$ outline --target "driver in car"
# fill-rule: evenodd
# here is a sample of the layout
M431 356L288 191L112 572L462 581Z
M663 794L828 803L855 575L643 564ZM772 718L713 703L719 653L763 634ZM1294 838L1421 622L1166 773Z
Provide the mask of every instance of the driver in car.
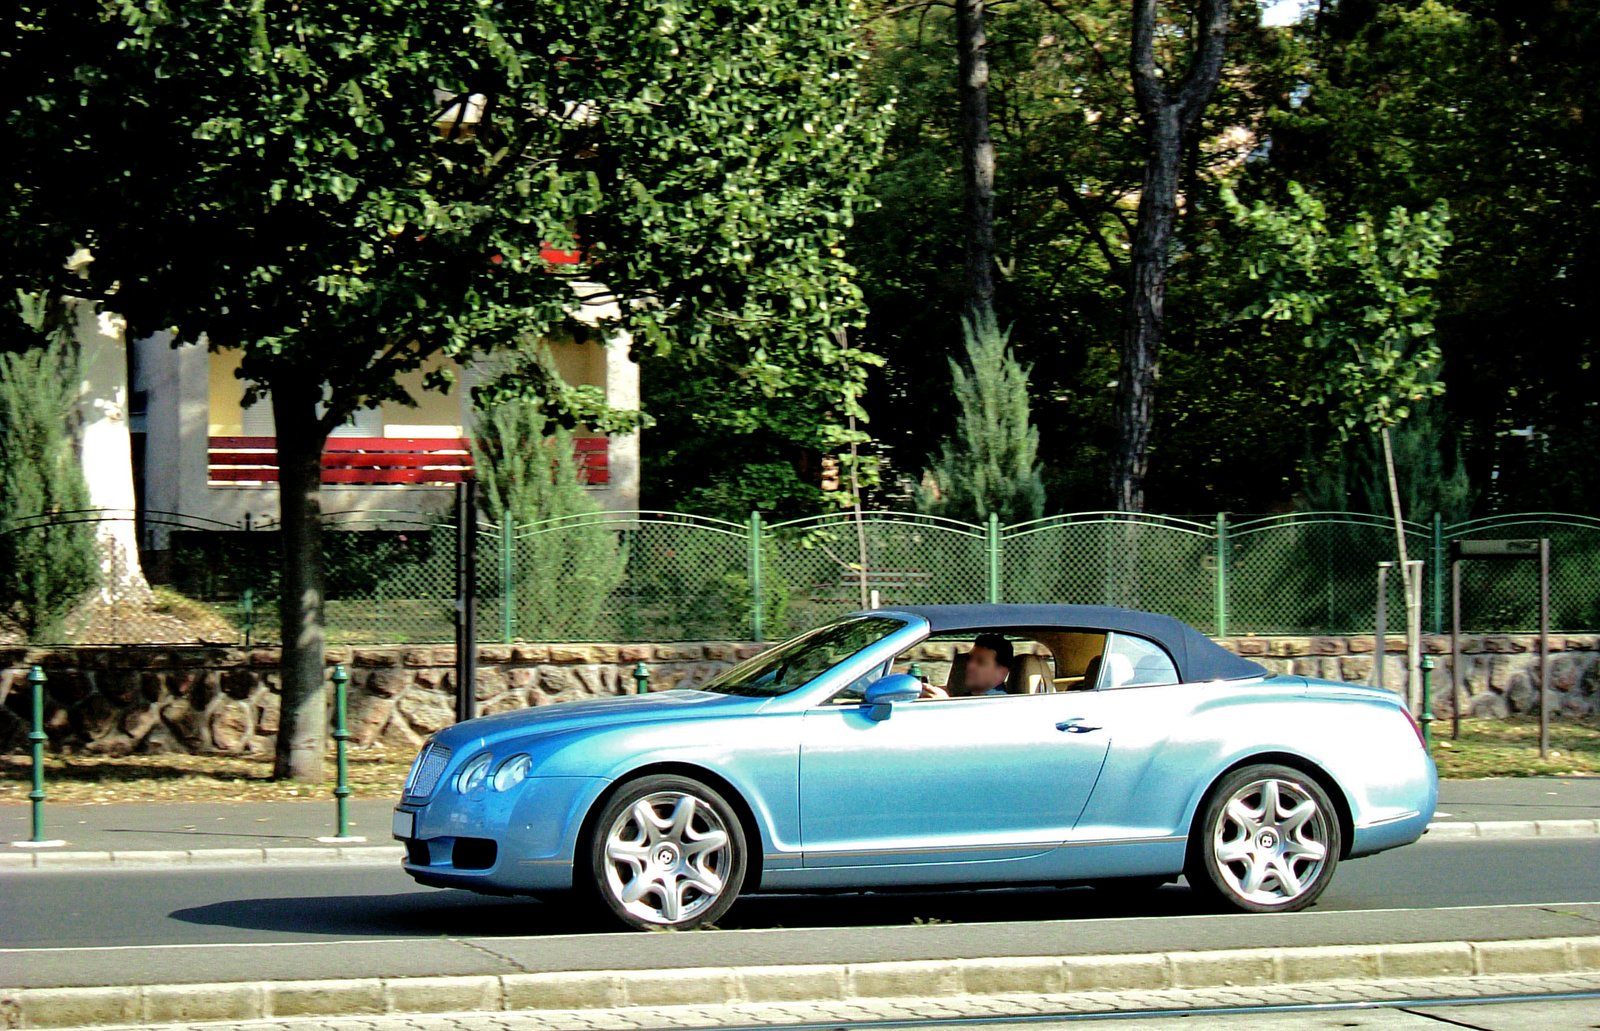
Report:
M977 637L967 657L963 685L952 692L927 683L923 687L921 698L930 699L957 697L974 697L1007 694L1006 685L1014 659L1013 643L998 634L982 634Z

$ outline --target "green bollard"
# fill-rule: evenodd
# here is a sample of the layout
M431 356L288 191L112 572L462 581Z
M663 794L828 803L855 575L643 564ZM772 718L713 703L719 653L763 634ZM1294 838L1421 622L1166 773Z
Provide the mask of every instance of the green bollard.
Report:
M26 677L31 689L32 728L28 736L31 746L32 788L28 796L31 804L31 836L26 842L12 842L16 847L33 848L61 847L66 842L59 840L44 839L43 808L46 796L44 784L44 748L47 738L44 728L44 688L46 676L41 666L34 664Z
M335 722L332 734L336 747L337 780L333 793L336 799L337 813L337 836L317 838L320 842L331 843L362 842L364 837L349 835L348 800L351 793L347 780L347 742L350 736L347 727L347 686L350 676L343 664L336 664L330 674L335 688Z
M637 662L632 671L632 675L636 684L636 694L640 695L649 693L649 671L643 660Z
M1431 724L1436 719L1431 710L1432 693L1431 686L1431 677L1435 664L1432 656L1423 656L1420 663L1421 677L1421 712L1417 720L1422 728L1425 745L1431 750Z

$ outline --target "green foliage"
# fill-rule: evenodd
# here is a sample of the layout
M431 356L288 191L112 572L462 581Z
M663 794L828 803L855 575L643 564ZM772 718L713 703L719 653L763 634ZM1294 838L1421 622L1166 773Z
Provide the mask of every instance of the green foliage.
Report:
M58 38L90 27L101 51L73 43L74 72L37 78L10 116L16 138L59 145L58 121L88 139L161 153L161 166L75 184L93 194L86 202L26 176L31 218L42 226L81 225L70 204L118 214L78 230L95 250L97 273L118 278L117 307L143 329L177 325L180 337L245 351L241 374L256 385L307 373L326 378L329 427L362 405L412 401L396 377L428 366L430 387L449 385L433 364L441 356L462 361L557 330L580 304L569 284L602 281L642 354L672 355L686 373L721 386L725 418L736 424L777 396L841 398L873 356L835 343L831 330L861 320L860 293L842 248L888 115L861 99L855 19L847 0L689 3L685 0L478 3L470 0L265 5L247 0L77 1L70 17L43 20L27 45L46 53ZM532 366L520 387L556 419L602 427L595 397L559 389ZM545 244L584 252L581 266L552 266L539 256ZM128 110L160 112L154 136L132 147L131 128L150 128ZM46 233L41 252L61 245Z
M55 522L36 528L20 528L43 517L82 512L89 507L89 491L74 446L72 430L78 381L75 347L65 334L54 334L49 346L20 353L0 354L0 487L0 624L13 623L29 638L40 639L99 582L99 557L93 522Z
M1361 427L1390 428L1406 420L1414 403L1443 393L1444 385L1434 374L1441 358L1433 324L1438 305L1431 287L1451 238L1447 229L1448 205L1442 200L1430 210L1413 214L1402 207L1393 208L1381 228L1364 212L1342 228L1330 230L1323 204L1296 183L1289 184L1290 205L1280 209L1261 201L1247 209L1229 189L1222 196L1232 217L1249 233L1243 256L1249 277L1260 282L1260 298L1242 311L1240 318L1261 321L1264 333L1280 332L1299 346L1310 368L1301 403L1328 411L1336 438L1343 442Z
M787 462L752 462L712 472L709 485L689 491L684 501L689 511L734 521L742 521L753 511L759 511L769 520L793 518L823 510L828 498L818 486L802 481L792 464Z
M1028 369L1019 364L1009 349L1009 331L1001 331L992 312L983 311L963 321L968 367L949 361L955 396L960 406L955 432L944 447L940 461L925 473L916 499L919 511L975 522L986 521L992 511L1004 522L1013 523L1039 518L1043 514L1044 492L1037 460L1039 431L1029 425Z
M615 530L598 521L583 519L599 508L586 494L574 456L572 433L556 425L533 403L510 401L481 410L471 445L484 514L495 523L512 523L514 545L510 584L500 583L501 599L511 598L513 634L526 640L579 639L590 633L624 575L628 558Z

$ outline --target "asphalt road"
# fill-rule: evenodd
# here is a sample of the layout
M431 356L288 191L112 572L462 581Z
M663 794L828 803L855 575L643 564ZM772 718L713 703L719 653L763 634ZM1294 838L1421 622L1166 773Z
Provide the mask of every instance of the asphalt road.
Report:
M607 926L530 901L420 888L396 868L257 867L176 870L41 871L0 876L0 985L17 987L355 976L415 976L553 970L932 959L968 956L1115 953L1193 949L1522 938L1600 933L1600 837L1571 839L1461 840L1418 845L1341 865L1333 884L1313 911L1295 915L1253 916L1204 912L1182 885L1137 897L1088 888L919 894L754 897L739 902L718 931L687 934L615 933Z

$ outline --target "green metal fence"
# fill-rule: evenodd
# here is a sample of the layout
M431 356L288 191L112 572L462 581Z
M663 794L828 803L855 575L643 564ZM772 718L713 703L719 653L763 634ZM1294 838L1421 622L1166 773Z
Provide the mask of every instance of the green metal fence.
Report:
M1014 525L981 525L901 512L843 512L770 524L755 512L743 523L672 512L598 512L512 527L482 521L476 529L478 634L480 642L778 639L863 605L874 593L882 605L999 601L1112 604L1170 613L1212 634L1371 632L1377 563L1397 558L1393 523L1381 517L1343 513L1186 517L1100 512L1061 515ZM0 596L0 643L270 644L278 641L278 540L274 525L223 525L163 513L142 513L138 520L154 592L136 597L126 583L104 581L47 624L22 630L13 602ZM448 520L398 512L366 512L327 517L324 538L328 588L325 611L330 643L367 644L451 641L457 607L457 529ZM1449 629L1448 542L1455 539L1552 538L1552 626L1570 632L1600 628L1600 518L1556 513L1519 513L1462 522L1406 523L1408 557L1425 561L1424 627L1438 633ZM1472 632L1532 631L1537 625L1537 571L1531 563L1468 562L1463 565L1463 627ZM132 513L67 513L0 526L0 554L47 554L48 537L133 519ZM1403 604L1397 575L1390 578L1391 627L1398 631Z

